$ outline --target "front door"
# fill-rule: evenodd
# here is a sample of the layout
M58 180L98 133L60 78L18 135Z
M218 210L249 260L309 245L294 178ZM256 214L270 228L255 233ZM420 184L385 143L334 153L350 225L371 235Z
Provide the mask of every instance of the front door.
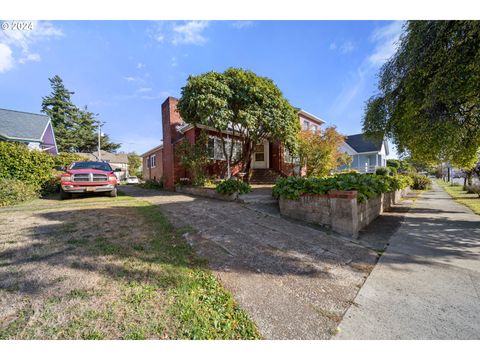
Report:
M254 148L252 162L252 168L257 169L264 169L269 167L269 143L266 139L264 141L260 143L255 145Z

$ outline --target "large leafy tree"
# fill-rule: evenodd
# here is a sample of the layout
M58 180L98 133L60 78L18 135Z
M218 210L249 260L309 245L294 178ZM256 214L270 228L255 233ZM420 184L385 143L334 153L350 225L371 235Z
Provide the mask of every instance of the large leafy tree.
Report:
M302 131L299 133L298 150L298 156L301 167L306 167L307 171L307 176L325 176L342 165L348 165L352 161L350 156L340 151L340 147L343 142L345 137L337 132L335 127L331 126L324 130L315 132L309 131Z
M134 152L131 152L127 154L128 160L128 165L129 173L130 175L134 175L136 176L141 175L139 170L141 165L142 165L142 159L138 154Z
M96 115L88 110L85 106L82 110L73 104L71 97L74 93L66 89L60 76L56 75L49 79L52 89L51 95L43 97L42 106L42 111L50 117L55 132L58 149L63 152L92 152L98 149L98 128L102 125L100 121L96 119ZM110 141L108 135L102 134L100 143L103 150L110 151L116 151L121 145Z
M461 168L472 168L476 161L476 154L480 147L480 23L476 21L409 21L405 26L396 53L381 69L379 79L378 94L368 100L363 126L366 133L373 137L385 135L393 140L400 152L410 154L412 159L428 163L440 161L448 161Z
M235 157L233 137L237 139L242 143L242 154L236 162L242 164L244 172L249 173L250 169L250 160L254 145L264 139L272 141L282 141L290 150L294 150L297 134L300 127L296 111L283 96L281 92L271 79L259 76L251 71L237 68L229 68L224 73L212 72L189 77L186 85L182 89L182 95L177 106L180 115L186 122L195 125L202 125L215 129L219 134L228 169Z

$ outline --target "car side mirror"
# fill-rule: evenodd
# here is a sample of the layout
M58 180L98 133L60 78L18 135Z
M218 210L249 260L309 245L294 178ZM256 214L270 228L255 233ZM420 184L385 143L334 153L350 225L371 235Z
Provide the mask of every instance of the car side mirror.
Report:
M66 170L66 166L57 166L55 167L54 168L54 169L60 171L64 171Z
M113 171L116 172L120 172L123 170L121 168L117 168Z

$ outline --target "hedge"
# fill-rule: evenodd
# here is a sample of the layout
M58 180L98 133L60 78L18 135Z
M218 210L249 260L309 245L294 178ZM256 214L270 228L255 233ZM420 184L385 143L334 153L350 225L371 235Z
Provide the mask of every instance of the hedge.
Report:
M294 176L278 179L273 189L273 194L275 198L282 197L292 199L297 199L304 194L326 194L331 190L335 190L348 191L353 190L357 191L357 199L361 202L386 192L390 192L411 186L413 183L410 177L401 175L393 176L386 176L371 174L349 173L345 173L321 178L315 177L302 177Z
M0 207L5 206L14 205L20 203L24 201L31 200L38 197L38 194L34 186L32 185L16 179L12 179L0 178Z
M55 191L58 187L59 179L59 172L54 170L54 166L65 166L75 161L86 159L75 154L62 153L57 156L52 155L48 152L35 150L29 150L27 146L21 143L5 142L0 142L0 179L15 179L23 182L42 194Z

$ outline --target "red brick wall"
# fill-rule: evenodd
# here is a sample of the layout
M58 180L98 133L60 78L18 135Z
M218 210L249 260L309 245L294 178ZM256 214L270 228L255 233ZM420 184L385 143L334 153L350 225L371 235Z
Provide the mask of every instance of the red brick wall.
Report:
M143 180L150 180L159 181L163 176L163 149L157 149L157 150L149 152L144 155L142 159L143 163L142 172ZM156 154L156 166L153 168L149 168L149 160L151 155Z
M182 123L180 116L176 109L176 105L178 100L172 97L168 97L162 105L162 115L163 137L163 173L164 187L173 191L176 177L178 177L175 173L175 163L174 142L180 138L181 134L176 130L176 126Z

